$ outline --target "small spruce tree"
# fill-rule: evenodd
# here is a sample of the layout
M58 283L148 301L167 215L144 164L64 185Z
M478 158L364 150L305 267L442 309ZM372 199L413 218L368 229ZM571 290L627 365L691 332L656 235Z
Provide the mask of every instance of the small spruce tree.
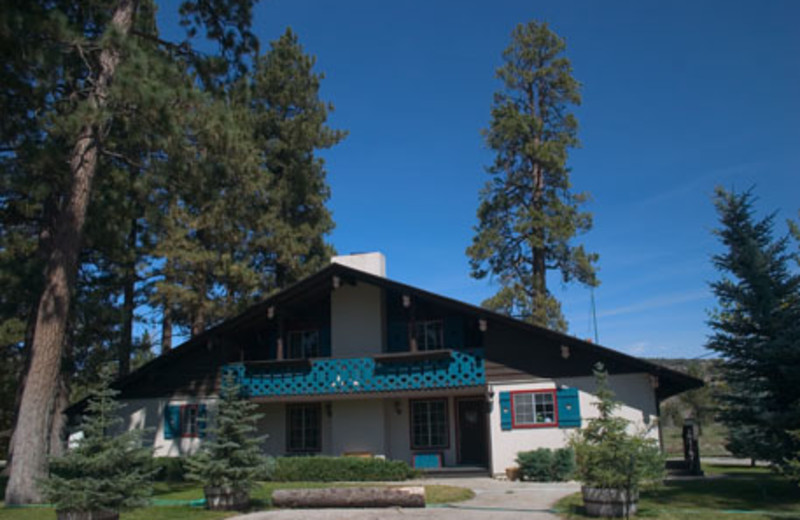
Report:
M249 492L257 480L269 479L275 461L261 452L261 444L265 437L256 435L258 420L264 415L255 412L258 405L247 399L232 373L227 373L223 378L220 400L214 418L207 429L209 437L196 455L187 460L188 473L186 478L200 482L207 488L221 488L234 493Z
M589 420L585 428L578 431L570 440L570 445L575 451L577 468L576 478L588 487L626 490L630 493L636 493L642 485L659 482L664 476L664 459L657 442L653 439L646 437L645 432L628 433L630 421L614 414L620 405L609 385L607 372L599 362L594 371L597 386L596 393L599 416Z
M57 510L71 513L114 512L145 506L152 492L152 451L142 445L142 430L134 429L116 434L121 428L122 418L117 412L122 406L114 400L118 392L110 387L113 376L110 369L104 369L101 373L101 383L90 392L86 412L80 426L83 436L74 448L68 450L64 456L50 459L50 477L40 482L45 499L54 504Z

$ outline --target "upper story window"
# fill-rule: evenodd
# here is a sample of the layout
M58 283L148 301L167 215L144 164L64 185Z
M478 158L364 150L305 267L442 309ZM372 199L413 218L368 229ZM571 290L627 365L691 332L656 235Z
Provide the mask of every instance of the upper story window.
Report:
M320 357L320 335L319 330L314 329L312 330L306 330L290 331L288 334L288 345L287 358L294 359L298 359L316 357Z
M554 390L545 390L543 391L534 391L512 392L513 427L530 427L557 426L556 401Z
M441 320L430 320L428 321L416 321L414 324L413 336L416 340L417 344L417 349L421 351L442 349L444 348L443 333L443 325Z

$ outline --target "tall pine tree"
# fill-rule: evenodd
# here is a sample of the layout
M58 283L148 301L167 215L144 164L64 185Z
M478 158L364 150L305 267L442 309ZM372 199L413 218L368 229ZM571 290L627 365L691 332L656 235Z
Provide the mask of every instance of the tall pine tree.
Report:
M800 444L789 432L800 429L800 387L796 384L800 377L800 275L792 273L788 265L792 257L787 251L787 238L773 239L773 215L757 221L753 208L754 200L752 192L736 193L717 188L714 201L721 225L714 233L726 249L713 257L713 264L722 276L710 285L717 299L717 308L712 311L709 323L714 332L706 346L723 357L722 373L727 384L724 392L719 396L722 406L720 417L731 429L730 448L738 455L782 464L786 458L796 457Z
M533 21L514 28L511 45L503 53L503 64L496 72L504 87L495 94L489 129L485 132L487 145L495 152L495 161L487 169L491 177L480 194L479 221L472 244L467 250L473 277L481 279L489 275L501 284L498 294L484 302L484 306L519 317L535 324L563 331L568 328L559 305L547 287L547 272L556 270L564 282L576 281L589 286L598 285L594 266L599 256L571 243L576 236L592 228L592 216L580 208L589 195L572 192L567 163L569 149L578 146L577 122L569 107L580 104L579 83L574 79L569 59L563 56L566 47L564 40L551 31L546 24Z
M106 158L117 153L106 140L132 107L160 125L165 114L185 110L177 97L165 92L167 84L153 79L148 73L160 70L163 55L169 56L168 67L196 62L190 48L162 42L154 31L154 3L150 0L118 0L113 2L88 0L79 3L62 1L8 2L0 29L0 50L4 59L3 105L15 119L2 127L4 179L3 197L10 193L19 213L41 222L26 239L37 242L38 258L44 274L30 309L26 340L29 363L23 383L12 446L11 472L5 500L9 505L36 501L40 498L34 482L45 473L49 437L58 412L63 379L59 377L64 355L76 281L78 277L89 209L98 175ZM204 79L239 75L243 54L258 47L249 29L252 0L202 2L183 1L180 9L188 30L195 33L202 28L209 37L219 42L221 51L213 66L204 68ZM41 191L25 191L26 184L46 187ZM55 168L44 167L49 160ZM193 89L197 82L186 82Z

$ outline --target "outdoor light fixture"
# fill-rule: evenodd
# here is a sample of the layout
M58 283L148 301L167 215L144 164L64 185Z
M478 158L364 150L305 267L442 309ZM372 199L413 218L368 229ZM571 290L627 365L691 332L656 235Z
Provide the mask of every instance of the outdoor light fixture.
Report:
M570 357L570 351L569 346L563 345L561 347L561 354L562 358L567 359Z
M479 319L478 324L479 322L479 330L482 332L486 332L487 328L488 330L488 325L487 320L483 319Z
M267 315L268 319L273 319L275 314L275 310L274 306L270 306L267 310Z
M649 375L650 379L651 387L656 390L659 386L659 379L658 377L654 375Z
M402 297L402 303L404 308L406 308L410 307L411 303L411 299L409 295L405 294Z
M339 277L338 276L334 276L332 279L333 287L334 289L338 289L340 287L341 281Z

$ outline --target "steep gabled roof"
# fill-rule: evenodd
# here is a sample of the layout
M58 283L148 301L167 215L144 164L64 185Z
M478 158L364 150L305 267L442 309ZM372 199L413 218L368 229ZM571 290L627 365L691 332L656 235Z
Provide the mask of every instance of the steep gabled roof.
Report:
M508 316L379 276L334 263L249 308L240 314L216 325L146 364L137 370L117 381L115 387L122 389L136 383L152 371L174 362L216 338L235 331L242 327L264 319L269 308L302 299L312 292L330 289L334 275L343 280L360 281L433 302L443 307L518 329L540 338L545 338L570 347L578 352L588 352L598 359L612 361L619 366L624 366L628 372L642 372L651 374L659 378L658 398L663 399L681 392L702 386L703 382L681 372L622 353L612 349L542 327L530 324Z

